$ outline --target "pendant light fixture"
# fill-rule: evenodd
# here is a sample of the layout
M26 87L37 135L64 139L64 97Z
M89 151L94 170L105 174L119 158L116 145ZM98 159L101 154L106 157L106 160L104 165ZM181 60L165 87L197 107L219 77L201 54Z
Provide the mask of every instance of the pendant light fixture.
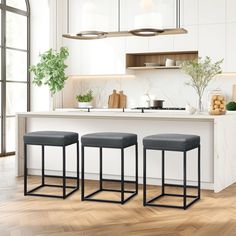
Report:
M135 17L134 22L135 20L135 29L128 31L120 31L120 0L118 0L118 31L108 32L101 31L91 30L82 31L76 34L64 34L63 37L72 39L83 40L100 39L108 37L116 37L137 36L146 37L166 35L182 34L186 34L188 31L180 27L180 0L176 0L176 28L170 28L164 29L162 26L162 14L155 12L155 5L152 0L140 0L140 7L143 12Z

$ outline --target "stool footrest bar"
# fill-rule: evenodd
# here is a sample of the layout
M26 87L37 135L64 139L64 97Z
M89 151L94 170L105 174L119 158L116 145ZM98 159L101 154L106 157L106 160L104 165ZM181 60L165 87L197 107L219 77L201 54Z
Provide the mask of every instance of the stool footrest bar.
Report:
M183 189L184 186L180 184L169 184L165 183L164 186L171 187L182 187ZM198 188L198 186L188 185L185 186L188 188Z

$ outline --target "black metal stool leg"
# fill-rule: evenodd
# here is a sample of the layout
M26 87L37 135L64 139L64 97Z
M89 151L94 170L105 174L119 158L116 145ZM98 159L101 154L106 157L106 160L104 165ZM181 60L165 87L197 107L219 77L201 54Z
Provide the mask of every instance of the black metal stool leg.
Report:
M136 185L136 194L138 194L138 144L136 144L135 147L135 176L136 178L135 177Z
M124 204L124 150L122 147L121 152L121 204Z
M200 157L201 155L201 147L199 144L198 151L198 197L200 200L201 194L201 189L200 191L201 187L201 167L200 169L201 165Z
M147 149L143 148L143 206L146 206L146 150Z
M186 151L184 151L183 160L183 208L186 209L187 200L186 193L186 167L187 169L186 164Z
M67 198L66 197L66 155L65 146L63 146L63 199Z
M100 169L99 173L100 177L100 190L104 189L103 188L103 156L102 147L100 147L100 154L99 152L100 156L99 154L100 158Z
M84 201L84 164L85 166L84 159L84 147L82 144L81 151L81 163L82 167L81 174L81 200Z
M24 144L24 194L26 197L27 193L27 177L28 173L27 168L27 144Z
M162 150L162 194L165 194L165 152L166 151Z
M77 162L77 188L79 189L80 182L79 177L79 140L76 145L77 157L76 164Z
M44 186L45 182L45 152L44 145L42 145L42 171L41 169L42 173L42 177L41 175L42 181L42 186Z

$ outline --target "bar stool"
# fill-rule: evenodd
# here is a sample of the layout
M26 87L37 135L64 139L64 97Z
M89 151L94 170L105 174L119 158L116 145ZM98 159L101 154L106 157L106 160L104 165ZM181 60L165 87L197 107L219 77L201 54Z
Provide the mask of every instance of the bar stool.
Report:
M148 136L143 139L143 150L144 154L143 173L144 182L143 191L143 206L153 206L162 207L177 208L186 209L194 203L200 199L200 137L196 135L174 134L159 134L157 135ZM151 199L152 200L147 200L146 177L146 154L147 150L162 150L162 191L160 195ZM169 184L165 183L165 151L172 151L183 152L183 185ZM187 163L186 161L187 157L187 151L194 150L192 149L198 148L198 186L193 186L187 185L186 175ZM164 196L177 197L183 197L183 206L170 205L158 204L154 203L154 202ZM176 194L166 193L165 186L172 187L183 187L183 194ZM187 188L196 188L198 192L197 196L187 194ZM187 198L192 198L193 200L187 204Z
M94 201L99 202L118 203L123 204L138 194L138 152L137 135L129 133L118 133L107 132L103 133L94 133L85 135L81 137L82 149L82 173L81 182L82 180L81 189L81 195L82 201ZM84 179L85 167L84 169L85 163L85 147L92 147L99 148L100 152L100 161L99 182L100 186L98 190L86 196L85 195L85 183ZM107 179L103 178L103 148L121 149L121 180ZM124 149L134 145L135 145L135 181L128 181L124 179ZM100 199L94 197L93 199L94 195L105 191L112 192L121 192L121 199L120 201ZM117 182L121 184L121 189L112 189L104 188L103 185L104 182ZM125 190L125 183L130 183L135 184L135 190ZM124 194L129 192L131 195L125 199Z
M51 131L40 131L28 133L24 135L24 195L37 196L43 197L66 198L79 189L79 147L78 134L73 132ZM40 145L42 148L42 176L41 185L38 186L29 191L27 189L27 178L28 174L27 163L27 145ZM63 156L62 160L63 160L62 176L45 175L45 146L58 146L62 147L63 152ZM75 177L66 177L66 146L71 145L76 143L77 149L77 155L76 162L77 162L76 166L77 176ZM34 192L44 187L62 188L62 196L56 195L36 193ZM61 185L45 184L45 177L54 178L62 178L63 184ZM66 186L66 179L76 179L76 186ZM67 194L66 191L67 188L73 190Z

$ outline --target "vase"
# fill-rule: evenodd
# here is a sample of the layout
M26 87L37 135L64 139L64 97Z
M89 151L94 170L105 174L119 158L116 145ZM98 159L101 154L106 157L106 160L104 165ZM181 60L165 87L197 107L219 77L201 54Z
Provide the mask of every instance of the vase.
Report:
M203 108L202 98L203 97L199 96L198 101L198 113L202 113L204 109Z

